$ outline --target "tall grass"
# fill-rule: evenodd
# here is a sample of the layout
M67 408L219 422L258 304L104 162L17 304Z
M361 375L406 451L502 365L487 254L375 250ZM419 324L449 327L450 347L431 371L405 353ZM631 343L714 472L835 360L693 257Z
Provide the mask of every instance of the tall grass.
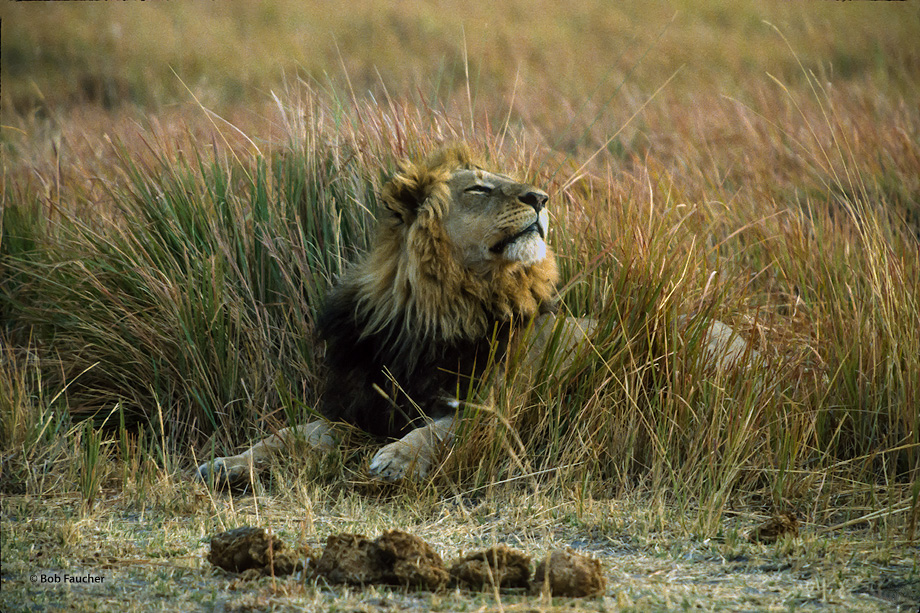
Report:
M754 152L790 148L790 164L751 159L743 166L724 159L715 140L693 138L700 111L677 111L664 99L648 112L674 124L682 159L668 148L659 156L599 159L584 167L559 162L545 147L475 116L474 108L398 99L376 104L299 83L279 103L282 139L223 146L198 142L179 151L147 132L138 144L111 144L113 171L99 179L103 189L71 186L48 216L48 200L28 181L6 186L2 237L2 300L7 348L2 379L14 400L4 412L5 447L38 445L34 432L57 404L76 419L97 416L100 426L117 403L171 453L224 453L291 420L305 420L322 391L321 350L313 333L314 315L328 287L370 239L380 183L402 156L419 154L443 141L464 138L492 164L524 175L553 193L554 240L563 272L562 312L598 318L598 331L586 356L563 368L548 359L534 378L511 371L488 408L470 412L471 425L442 474L449 487L483 487L500 480L578 489L582 496L643 489L700 508L700 530L714 532L722 512L745 497L775 508L808 508L833 523L842 486L848 496L877 505L878 485L885 486L890 513L872 517L901 522L916 510L920 455L920 253L906 214L915 193L908 179L920 166L904 162L884 175L865 165L867 144L847 141L838 116L822 114L823 105L838 102L831 92L801 99L776 87L769 110L789 112L806 137L758 120L757 110L729 102L719 111L736 113ZM714 317L731 323L760 353L745 368L718 370L705 355L704 331ZM18 347L31 347L42 362L24 379ZM49 394L57 390L54 403L35 402L28 394ZM81 484L90 505L97 482Z
M54 243L37 239L38 248L24 250L9 240L9 259L14 285L10 296L23 320L36 325L61 361L60 384L75 379L66 392L72 412L79 415L93 414L112 400L122 400L135 415L151 417L157 404L168 407L165 425L175 440L191 440L194 432L234 432L254 414L268 415L278 406L278 388L312 398L317 351L311 339L312 313L341 264L364 239L368 218L366 210L346 204L365 199L366 180L349 160L339 163L301 151L236 162L195 159L167 159L156 154L150 165L138 166L122 148L118 150L122 179L106 186L116 207L112 223L66 216L59 222Z

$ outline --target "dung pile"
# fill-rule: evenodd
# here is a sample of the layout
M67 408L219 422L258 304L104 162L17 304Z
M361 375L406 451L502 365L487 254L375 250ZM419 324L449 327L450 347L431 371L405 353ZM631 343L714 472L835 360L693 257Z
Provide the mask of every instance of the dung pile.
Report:
M579 597L602 596L606 589L606 581L599 560L579 554L570 549L558 549L551 552L537 567L532 585L532 591L536 592L547 591L554 596L573 597Z
M757 526L747 534L747 538L750 542L767 544L774 543L779 539L785 535L797 536L799 523L798 519L794 513L787 512L776 514L765 522Z
M304 568L303 560L311 557L311 552L307 550L290 551L280 539L266 533L265 528L249 527L242 527L213 536L210 543L210 552L206 558L214 565L232 572L255 571L256 574L267 575L288 575Z
M363 535L343 533L336 535L331 535L327 539L325 548L314 569L315 575L324 577L330 583L339 583L363 585L377 582L384 575L384 570L375 557L376 549L373 542Z
M396 530L389 530L373 542L363 535L347 534L331 535L327 539L325 548L314 569L315 575L324 578L331 583L364 584L380 583L434 590L447 585L449 577L441 558L428 543L413 535Z
M469 555L454 562L450 570L450 575L461 585L475 589L482 589L494 587L505 588L525 588L529 586L530 568L530 558L522 553L503 545L497 545L486 550Z
M574 597L601 596L606 584L600 561L578 554L570 549L553 551L538 565L534 580L530 581L530 558L522 552L500 545L456 559L448 570L438 553L425 541L414 535L397 530L390 530L373 540L363 535L343 533L329 536L321 556L317 556L308 548L292 551L262 528L243 527L213 536L208 560L216 566L232 572L244 572L244 578L270 574L277 576L304 570L312 577L333 584L367 585L386 584L435 591L452 585L472 589L512 589L529 588L534 593L546 592L555 596Z

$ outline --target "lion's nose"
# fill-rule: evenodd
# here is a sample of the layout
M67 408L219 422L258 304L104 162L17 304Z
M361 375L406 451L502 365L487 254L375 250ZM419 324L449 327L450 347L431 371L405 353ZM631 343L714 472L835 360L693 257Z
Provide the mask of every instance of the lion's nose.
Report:
M548 201L548 195L542 192L536 191L531 191L519 196L519 200L523 203L532 207L538 214Z

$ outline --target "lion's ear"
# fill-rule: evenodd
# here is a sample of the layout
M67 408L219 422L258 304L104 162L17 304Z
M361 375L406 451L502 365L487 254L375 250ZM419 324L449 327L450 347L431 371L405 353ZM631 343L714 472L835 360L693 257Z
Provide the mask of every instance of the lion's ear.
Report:
M439 185L444 185L450 175L443 169L434 169L409 162L402 162L395 176L383 186L382 197L386 207L404 223L411 224L418 212L419 208L425 204Z

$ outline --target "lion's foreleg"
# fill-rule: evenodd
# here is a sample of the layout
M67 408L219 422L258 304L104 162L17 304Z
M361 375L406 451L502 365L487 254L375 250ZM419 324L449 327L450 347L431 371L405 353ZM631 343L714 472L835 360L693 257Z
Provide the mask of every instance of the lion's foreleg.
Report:
M333 450L337 442L333 427L326 421L318 420L301 425L285 428L257 443L247 450L237 455L216 458L199 466L196 476L206 483L225 484L235 486L249 481L253 473L261 469L276 452L289 447L298 441L304 441L312 450L325 453Z
M393 482L408 479L419 480L425 478L438 458L444 446L448 445L452 442L458 422L456 417L451 416L434 420L425 426L413 430L400 439L381 448L372 459L369 466L371 476L383 480Z

